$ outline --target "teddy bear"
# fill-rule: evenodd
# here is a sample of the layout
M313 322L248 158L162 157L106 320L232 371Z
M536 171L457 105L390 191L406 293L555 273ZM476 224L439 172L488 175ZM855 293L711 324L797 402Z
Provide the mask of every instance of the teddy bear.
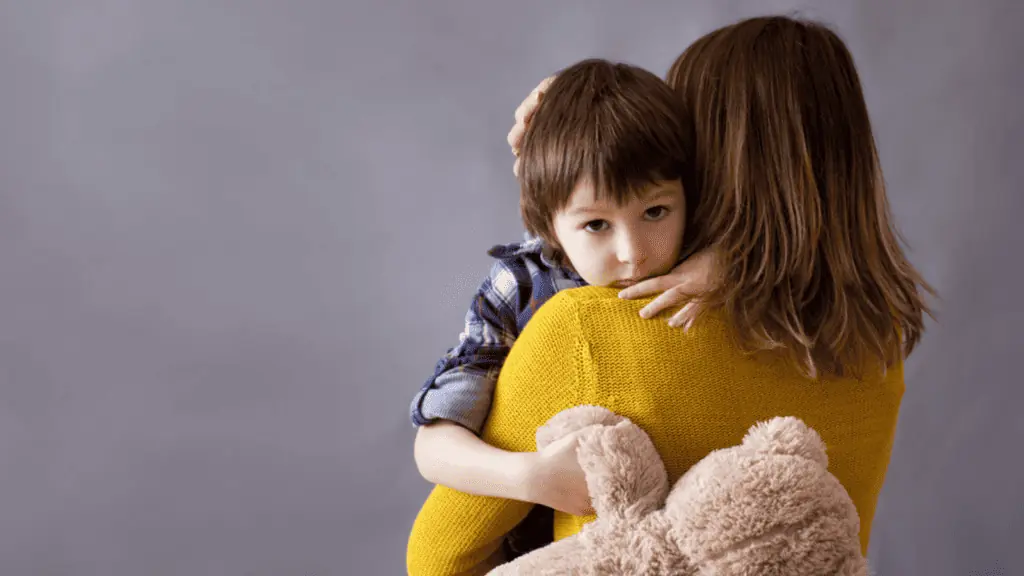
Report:
M580 533L555 542L491 570L490 576L530 575L615 576L628 575L730 576L735 575L836 576L867 576L868 567L859 547L859 519L855 506L840 482L829 472L825 446L820 436L797 417L777 417L751 426L740 444L714 451L690 468L671 488L663 462L647 434L628 419L597 406L578 406L558 413L536 432L538 449L572 433L578 433L578 455L598 519L585 525Z

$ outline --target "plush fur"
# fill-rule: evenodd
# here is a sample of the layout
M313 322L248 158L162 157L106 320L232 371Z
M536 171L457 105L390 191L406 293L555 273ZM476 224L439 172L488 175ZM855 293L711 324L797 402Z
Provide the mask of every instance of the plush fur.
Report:
M631 421L599 407L583 406L561 411L536 433L539 449L575 430L590 428L580 438L578 453L598 518L578 533L521 557L490 572L494 576L531 575L610 576L614 575L757 576L864 576L868 573L858 540L859 522L855 506L838 480L828 472L825 447L819 435L795 417L780 417L751 426L741 444L712 452L683 475L670 490L665 468L649 437Z

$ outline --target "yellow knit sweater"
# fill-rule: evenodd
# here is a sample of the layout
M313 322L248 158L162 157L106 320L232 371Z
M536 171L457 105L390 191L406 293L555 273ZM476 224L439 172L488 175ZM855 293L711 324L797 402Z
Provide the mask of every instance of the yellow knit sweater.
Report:
M752 423L779 415L795 415L817 430L827 445L831 470L844 485L860 513L862 546L866 554L876 501L884 481L904 385L902 364L884 371L872 368L863 380L817 381L804 378L789 362L767 355L747 356L737 349L723 316L709 315L685 333L660 320L643 320L636 314L646 301L619 300L614 289L587 287L561 292L538 310L512 349L499 378L490 415L482 435L486 442L510 451L535 451L535 431L557 412L581 404L599 405L632 419L650 435L666 465L671 482L711 451L738 443ZM472 495L437 486L427 499L414 524L407 549L407 566L410 576L483 574L498 561L502 537L526 516L532 504ZM562 538L575 533L594 517L575 517L556 512L555 538Z

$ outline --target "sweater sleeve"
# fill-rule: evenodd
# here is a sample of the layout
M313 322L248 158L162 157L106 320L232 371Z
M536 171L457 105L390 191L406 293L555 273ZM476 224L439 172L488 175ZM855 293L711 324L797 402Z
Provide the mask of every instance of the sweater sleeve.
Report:
M499 377L490 414L481 435L486 442L505 450L520 452L536 451L535 432L554 414L579 403L587 385L586 347L582 338L577 303L563 291L541 307L525 328L511 350ZM529 503L467 494L438 485L431 493L414 522L407 550L407 569L411 576L484 574L502 561L502 540L528 513L533 505Z

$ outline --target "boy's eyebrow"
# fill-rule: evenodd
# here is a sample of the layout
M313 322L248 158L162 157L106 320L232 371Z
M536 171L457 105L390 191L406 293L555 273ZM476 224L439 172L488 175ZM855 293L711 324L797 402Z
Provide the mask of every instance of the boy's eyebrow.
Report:
M661 186L653 192L642 197L642 200L649 202L663 199L667 197L676 195L676 191L674 188L666 186Z
M676 192L674 188L670 186L660 186L652 192L640 197L641 202L653 202L676 196ZM569 208L566 213L569 215L576 215L599 214L606 211L608 207L595 205L586 205Z
M599 213L603 211L600 207L592 206L577 206L568 210L568 214L573 215L581 215Z

